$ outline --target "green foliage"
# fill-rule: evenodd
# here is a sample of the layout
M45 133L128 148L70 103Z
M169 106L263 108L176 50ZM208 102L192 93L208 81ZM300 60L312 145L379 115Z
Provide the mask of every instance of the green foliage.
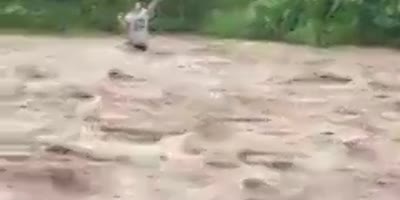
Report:
M0 3L0 27L5 28L19 28L37 30L60 31L65 31L69 29L96 29L104 31L114 32L118 31L117 15L121 12L125 11L129 8L131 1L127 0L2 0Z
M238 9L226 11L221 12L217 10L209 15L201 31L208 34L215 35L221 37L244 37L248 36L248 26L250 19L249 15L246 10Z
M157 8L156 17L152 24L157 30L166 31L189 31L225 37L237 37L257 39L280 40L297 43L304 43L313 45L324 46L353 43L364 44L379 44L400 45L400 0L163 0ZM0 28L19 28L36 30L63 31L73 29L90 29L111 32L120 32L117 17L121 12L126 12L136 0L1 0L0 5Z

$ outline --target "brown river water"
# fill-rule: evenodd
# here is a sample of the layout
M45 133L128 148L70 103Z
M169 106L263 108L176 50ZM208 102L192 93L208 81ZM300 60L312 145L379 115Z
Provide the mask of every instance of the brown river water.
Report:
M111 199L132 200L266 200L397 200L400 195L400 125L400 52L381 48L336 47L329 49L321 49L277 43L211 39L191 36L157 36L152 39L149 51L141 52L127 48L120 37L61 37L1 35L0 43L0 200L107 200Z

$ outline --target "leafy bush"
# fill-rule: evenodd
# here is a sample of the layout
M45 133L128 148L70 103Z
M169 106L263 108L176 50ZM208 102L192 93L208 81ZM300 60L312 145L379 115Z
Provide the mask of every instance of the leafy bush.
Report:
M323 46L352 43L365 44L379 44L400 45L400 0L394 0L163 0L157 8L156 17L152 24L157 30L168 31L188 31L226 37L241 37L257 39L280 40L291 42ZM22 28L32 30L66 31L72 29L91 29L112 32L120 32L117 20L117 15L128 10L136 0L1 0L0 5L0 27L7 28Z

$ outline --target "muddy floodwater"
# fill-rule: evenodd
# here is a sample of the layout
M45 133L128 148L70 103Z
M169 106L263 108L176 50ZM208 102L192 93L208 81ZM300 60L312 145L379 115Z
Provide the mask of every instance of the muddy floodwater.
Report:
M381 48L336 47L329 49L320 49L276 43L209 39L191 36L158 36L152 39L149 51L139 52L126 47L122 37L99 37L93 38L1 35L0 43L0 200L108 200L112 199L131 200L309 200L397 200L400 196L400 98L400 52Z

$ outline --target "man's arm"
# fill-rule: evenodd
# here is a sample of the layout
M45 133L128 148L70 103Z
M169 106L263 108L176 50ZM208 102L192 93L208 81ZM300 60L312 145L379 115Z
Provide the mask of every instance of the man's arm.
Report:
M121 28L125 30L127 28L127 24L128 24L124 15L122 14L124 13L120 13L117 17L118 22Z
M147 8L149 17L152 18L154 15L155 9L158 4L161 0L152 0L148 6Z

